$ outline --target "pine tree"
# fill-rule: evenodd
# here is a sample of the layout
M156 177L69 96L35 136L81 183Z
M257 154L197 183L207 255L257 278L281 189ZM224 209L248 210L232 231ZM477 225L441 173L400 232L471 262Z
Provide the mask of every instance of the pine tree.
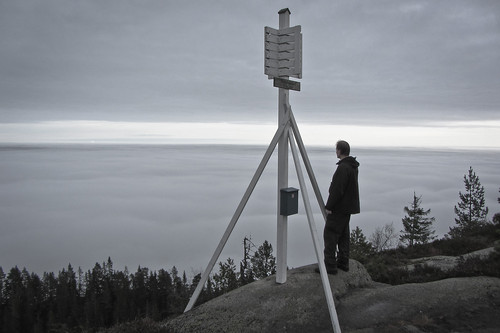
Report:
M436 232L431 229L435 218L433 217L427 217L431 210L430 209L426 210L420 207L421 201L421 196L417 196L414 191L413 200L410 207L406 206L403 208L407 215L402 220L404 230L401 231L400 240L401 242L406 243L410 246L413 246L417 244L425 244L436 237L432 235Z
M493 218L493 222L498 226L500 226L500 212L498 213L496 213ZM497 199L498 203L500 203L500 197L498 198ZM500 188L499 191L500 193Z
M350 238L350 257L355 260L357 260L363 263L367 258L373 251L372 245L367 240L361 229L357 225L356 228L351 231Z
M4 288L5 280L6 275L5 274L1 266L0 267L0 310L4 309L3 308L3 305L5 302ZM0 323L2 320L2 318L0 318ZM2 313L3 315L3 310Z
M172 309L174 313L181 313L187 303L187 301L184 305L185 298L187 297L187 291L185 290L183 282L181 277L179 277L179 273L176 267L174 265L171 272L173 291L173 302L174 307Z
M240 270L239 279L240 285L244 285L249 283L255 281L255 279L252 267L251 258L251 250L256 247L251 240L251 238L244 237L243 243L244 247L243 259L240 263Z
M128 303L131 299L131 283L130 278L127 267L125 267L125 272L117 271L114 275L113 284L113 288L115 296L115 306L113 310L114 312L113 316L116 322L124 322L131 317L130 309L131 305Z
M87 272L85 277L86 283L85 305L85 309L86 321L93 327L103 327L104 325L103 295L104 289L104 276L103 269L99 263L96 263L93 268Z
M216 293L215 286L210 277L210 275L207 279L206 286L206 300L209 300L215 297Z
M455 221L457 225L456 227L450 227L450 236L457 237L471 233L479 227L484 226L487 222L488 207L485 207L484 189L471 166L467 175L464 175L465 193L459 192L460 202L454 208L456 216Z
M171 303L172 303L171 297L173 292L172 279L169 273L165 269L160 269L158 276L158 281L160 308L161 314L163 318L167 317L168 315L172 314L171 308L173 308Z
M78 291L77 293L76 276L70 263L67 270L64 269L59 272L57 279L56 293L57 315L57 321L68 323L71 328L78 323L77 316L79 312L77 301Z
M25 330L25 325L23 322L26 304L25 293L25 289L23 283L23 279L21 271L16 267L11 269L6 278L4 290L6 299L8 300L5 306L5 312L3 315L5 322L5 332L21 332Z
M217 291L220 293L225 293L234 289L238 288L238 281L236 271L236 266L233 259L227 258L226 262L219 262L219 272L214 275L213 279L216 285Z
M149 273L146 284L147 295L146 310L146 317L151 318L155 321L159 321L161 319L160 314L160 310L159 303L160 305L159 292L158 275L156 271Z
M273 251L272 245L266 240L257 250L254 255L251 259L253 270L254 275L256 279L260 279L276 273L276 260L272 253Z

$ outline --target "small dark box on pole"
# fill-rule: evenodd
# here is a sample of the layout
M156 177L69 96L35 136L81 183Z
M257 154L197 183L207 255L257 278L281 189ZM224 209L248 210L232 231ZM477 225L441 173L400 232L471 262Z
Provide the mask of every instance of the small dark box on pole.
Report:
M299 213L298 212L298 189L291 187L280 190L280 215L287 216Z

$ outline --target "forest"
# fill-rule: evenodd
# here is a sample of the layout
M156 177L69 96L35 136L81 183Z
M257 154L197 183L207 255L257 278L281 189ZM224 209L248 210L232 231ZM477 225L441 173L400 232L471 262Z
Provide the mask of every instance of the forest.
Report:
M140 267L134 272L115 270L112 259L108 258L84 273L80 267L76 270L70 265L56 274L45 272L42 277L16 266L5 273L0 266L0 332L94 332L122 323L143 319L162 321L181 314L202 276L198 274L190 281L174 267L169 271L163 269L152 271L145 267ZM459 201L455 208L456 224L444 238L436 239L432 226L435 218L430 217L431 210L422 208L422 197L414 193L410 205L404 208L405 215L402 219L404 229L398 234L390 224L378 228L367 240L359 226L351 231L351 258L363 263L374 280L394 284L413 282L423 282L455 276L487 275L500 277L500 213L496 213L490 222L487 217L488 209L484 203L484 190L471 167L468 174L464 176L465 192L459 192ZM218 271L210 276L202 291L197 304L207 301L229 291L275 273L275 262L272 245L267 241L257 247L250 238L244 237L243 242L243 257L238 266L232 258L218 263ZM438 270L421 267L412 272L400 267L409 258L432 255L458 255L493 245L497 249L487 259L464 262L454 271L443 273Z
M71 265L55 274L45 272L41 278L36 274L14 266L6 275L0 266L0 332L94 332L98 329L141 318L149 318L156 321L163 320L182 313L191 295L201 277L200 273L189 282L184 271L181 275L174 266L170 272L163 269L152 271L144 267L139 267L135 273L129 273L126 267L124 271L115 270L111 258L101 264L97 263L92 269L84 272L79 268L76 272ZM236 273L236 266L231 258L219 263L219 271L209 278L198 300L199 304L245 284L275 273L275 260L272 254L272 246L266 241L257 249L250 239L244 238L244 258L240 264L240 271Z

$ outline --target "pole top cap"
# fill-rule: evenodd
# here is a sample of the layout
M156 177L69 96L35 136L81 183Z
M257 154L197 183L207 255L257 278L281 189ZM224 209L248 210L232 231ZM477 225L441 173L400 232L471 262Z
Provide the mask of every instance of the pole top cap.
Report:
M283 8L285 9L281 9L278 13L279 14L285 14L287 11L289 15L290 14L291 14L290 10L288 9L290 8Z

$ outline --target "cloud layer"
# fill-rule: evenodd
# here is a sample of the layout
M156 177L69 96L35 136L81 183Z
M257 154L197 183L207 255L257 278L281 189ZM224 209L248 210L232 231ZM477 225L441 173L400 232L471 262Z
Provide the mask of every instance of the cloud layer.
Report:
M0 265L5 271L17 265L39 273L46 271L59 271L70 263L85 270L110 256L118 269L127 266L131 272L140 265L155 269L176 267L190 274L204 269L224 232L265 151L264 146L126 145L8 145L0 148ZM490 217L500 210L497 202L499 157L497 151L459 151L399 149L353 149L352 153L360 160L360 184L362 213L353 217L351 227L359 226L368 237L376 228L392 222L397 232L402 229L403 207L409 205L414 191L422 197L422 208L431 209L431 215L436 217L435 230L442 237L454 223L453 207L458 203L458 191L464 191L463 176L472 165L485 189L486 204L490 209ZM255 189L220 258L242 259L242 238L249 235L257 245L267 240L276 245L276 156L273 156ZM317 261L301 197L299 204L299 215L289 216L289 266L296 267ZM332 148L310 148L309 154L324 200L336 161ZM322 233L322 219L315 199L310 197L318 232ZM292 162L290 164L289 186L299 188Z
M289 7L291 11L291 26L301 24L304 37L302 92L291 94L293 108L307 120L333 124L367 124L392 125L439 121L497 120L500 101L500 3L496 1L383 1L371 2L352 0L347 1L283 2L271 6L265 1L208 3L204 1L179 2L150 0L140 3L126 0L70 2L58 0L39 1L22 0L3 2L0 7L0 122L15 122L78 120L198 122L274 121L276 114L276 90L263 74L263 26L278 27L278 9Z

